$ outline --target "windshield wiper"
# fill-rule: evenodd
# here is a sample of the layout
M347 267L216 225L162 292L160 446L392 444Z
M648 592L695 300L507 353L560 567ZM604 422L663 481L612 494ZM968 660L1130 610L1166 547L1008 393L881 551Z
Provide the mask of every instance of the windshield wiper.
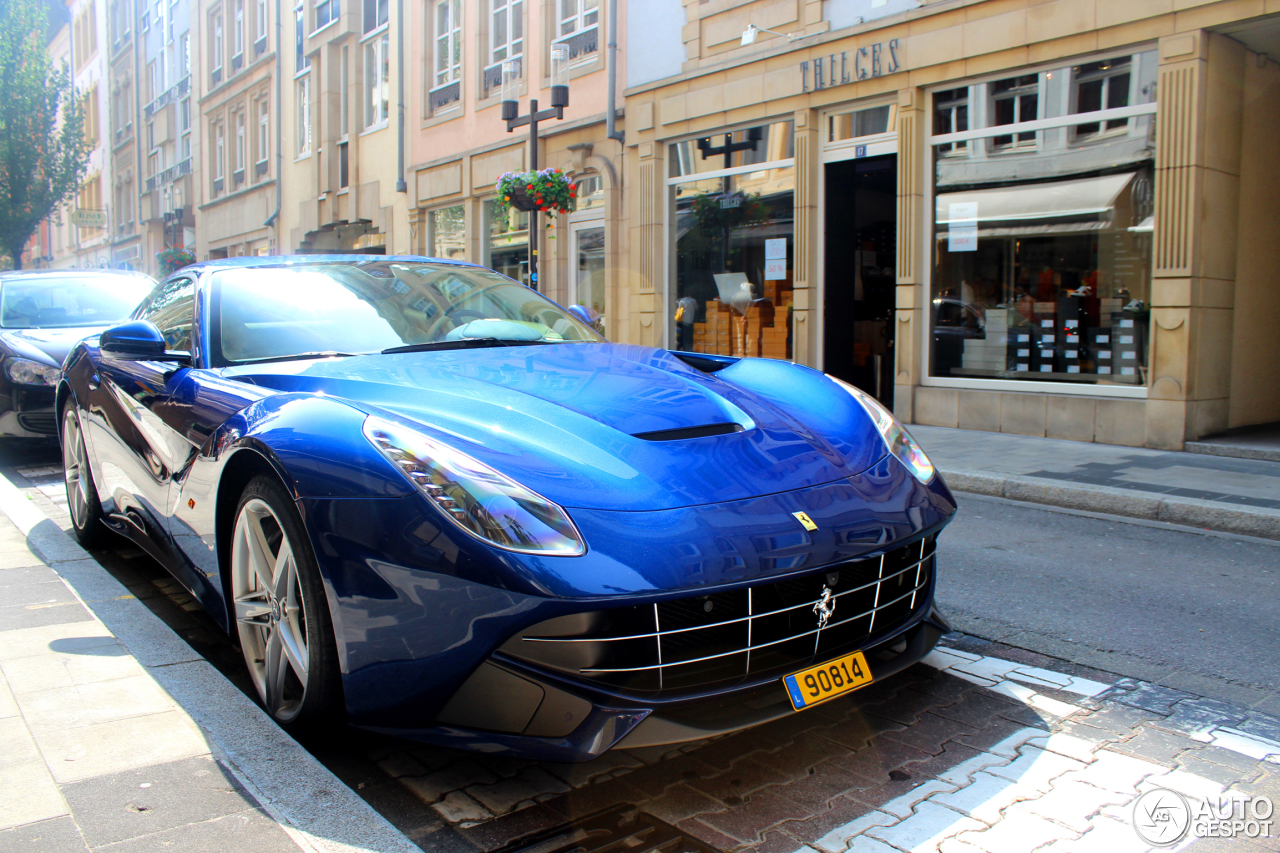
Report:
M549 342L539 339L528 340L522 339L505 339L493 337L479 337L454 340L449 340L419 343L393 347L382 350L382 354L392 354L468 348L479 348L497 346L514 346L540 344Z
M340 357L352 357L371 354L369 353L357 353L338 351L315 351L309 352L277 356L270 356L236 361L235 364L250 364L277 361L284 361Z

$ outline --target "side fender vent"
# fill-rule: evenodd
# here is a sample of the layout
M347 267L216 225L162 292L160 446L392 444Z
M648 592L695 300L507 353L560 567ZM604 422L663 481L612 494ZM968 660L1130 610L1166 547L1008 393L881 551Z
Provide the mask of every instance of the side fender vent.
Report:
M743 431L743 427L736 423L724 423L701 426L646 432L634 434L634 437L649 441L673 441L729 434Z

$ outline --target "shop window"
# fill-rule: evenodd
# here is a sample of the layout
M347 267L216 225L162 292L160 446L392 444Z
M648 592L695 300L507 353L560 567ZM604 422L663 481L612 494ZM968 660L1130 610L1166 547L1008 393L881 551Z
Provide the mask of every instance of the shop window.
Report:
M604 204L604 198L603 181L597 173L588 173L577 178L574 184L576 192L575 196L576 202L576 211L580 212L588 210L593 210L602 208Z
M1036 120L1039 116L1039 75L1031 74L996 81L991 87L992 95L993 124L999 126L1014 124ZM1036 132L1021 133L992 136L992 146L997 149L1025 148L1036 146Z
M1130 90L1133 78L1130 57L1126 56L1077 66L1072 69L1073 89L1073 113L1083 113L1125 107L1130 104ZM1112 133L1126 131L1129 123L1127 119L1113 119L1103 122L1093 122L1075 126L1075 140L1081 141Z
M988 144L966 148L934 140L934 235L931 270L930 377L945 380L993 379L1141 387L1147 384L1150 288L1152 261L1154 155L1150 141L1155 121L1155 54L1148 52L1117 60L1052 69L935 93L934 138L968 129ZM988 92L993 109L983 128L962 127L954 107L967 91ZM1097 114L1115 103L1110 87L1123 88L1128 106L1141 91L1141 113L1111 128ZM1071 110L1067 114L1039 116L1033 93ZM1035 133L1009 133L1006 126L1037 118L1046 126ZM988 151L1035 145L1017 158L987 157ZM1092 140L1086 147L1072 144L1083 137Z
M896 109L896 105L883 105L830 116L828 120L828 142L836 142L883 134L893 129Z
M466 255L464 207L459 205L433 210L428 214L428 226L429 234L428 255L437 258L459 260L465 260Z
M483 216L486 224L483 265L495 270L517 281L528 284L528 243L529 213L512 209L503 213L499 212L494 200L490 199L483 203Z
M668 321L672 348L689 351L789 359L793 357L790 320L793 286L795 177L793 123L780 122L672 144L670 152L672 175L668 180L673 228L673 291ZM706 172L720 172L716 177L700 177Z
M939 135L964 132L969 130L969 87L962 87L933 93L934 115L934 134ZM962 154L968 151L968 142L939 144L935 149L938 154L944 155L953 153Z

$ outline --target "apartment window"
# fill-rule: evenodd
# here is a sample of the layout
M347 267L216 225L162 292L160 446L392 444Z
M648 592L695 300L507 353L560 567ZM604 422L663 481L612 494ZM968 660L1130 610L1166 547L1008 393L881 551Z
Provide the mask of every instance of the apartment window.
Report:
M160 82L157 75L157 62L154 60L147 65L147 93L148 103L155 100L160 93Z
M524 5L523 0L491 0L491 9L489 38L490 50L489 65L496 65L504 60L518 58L523 54L523 23Z
M150 28L149 23L149 13L144 9L141 14L140 21L140 31L143 33L148 33Z
M341 49L340 86L339 98L340 106L340 136L346 136L349 132L350 125L349 120L349 77L348 67L349 57L348 46L343 45Z
M266 48L268 27L268 11L267 0L256 0L255 50L255 55L259 55L265 52Z
M1129 106L1133 76L1131 58L1127 56L1076 66L1071 70L1074 87L1072 113L1084 113ZM1075 140L1082 140L1125 129L1129 124L1128 119L1114 119L1103 122L1096 122L1078 125L1075 130Z
M100 142L98 88L96 84L89 90L85 100L84 133L86 142L89 148L96 148Z
M244 111L240 110L236 113L235 122L235 168L233 174L233 180L236 185L244 182L245 176L246 154L246 117Z
M298 5L295 9L295 73L301 72L310 67L310 59L305 53L305 9L303 5Z
M179 64L179 70L178 79L180 80L188 76L190 72L190 33L183 33L180 39L180 47L178 56Z
M1039 75L1029 74L997 81L992 84L993 125L1000 126L1036 120L1039 116ZM1008 148L1035 147L1036 132L1017 133L992 137L993 148Z
M343 142L338 145L339 185L340 188L347 188L349 184L349 143Z
M363 0L363 11L362 20L364 33L369 33L388 22L388 0Z
M116 45L128 38L130 34L130 20L127 7L124 3L118 1L111 4L111 19L113 40Z
M429 108L432 113L460 102L462 14L460 0L433 0L434 9L433 18L433 67L429 97Z
M298 156L304 156L309 154L311 150L312 134L310 108L310 78L309 74L300 78L296 82L296 130L297 152Z
M317 30L338 19L340 12L339 0L317 0L315 7L315 27Z
M221 81L224 49L223 24L220 9L215 15L212 27L212 43L211 47L212 57L212 81L215 86Z
M74 20L73 29L73 45L75 53L75 64L78 71L96 54L97 47L96 10L96 3L91 2Z
M235 0L234 4L233 33L233 50L232 65L233 69L238 69L243 63L243 56L245 41L245 17L244 0Z
M189 97L182 100L179 107L180 129L182 133L189 132L191 125L191 100Z
M270 144L269 139L269 100L264 96L258 103L257 161L255 167L256 176L260 177L268 173Z
M159 150L153 148L148 155L148 173L149 177L154 177L158 175L161 170L161 160Z
M937 92L933 94L934 114L934 134L939 135L969 131L969 87L961 87ZM968 152L968 142L942 144L935 147L940 155Z
M386 123L389 117L389 32L383 33L364 44L365 65L365 84L366 88L364 124L366 128L376 127Z
M216 197L221 194L224 188L225 148L225 136L223 122L217 122L214 126L213 163L211 172L213 177L213 195Z
M559 0L558 4L559 14L559 21L558 36L564 36L569 35L597 25L599 16L599 0Z

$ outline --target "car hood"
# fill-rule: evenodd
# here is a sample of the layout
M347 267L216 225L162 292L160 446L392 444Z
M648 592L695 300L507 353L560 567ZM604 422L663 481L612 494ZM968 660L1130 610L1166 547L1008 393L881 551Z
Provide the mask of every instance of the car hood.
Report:
M483 461L563 506L615 510L657 510L743 499L827 483L862 472L885 455L884 443L860 404L827 377L808 368L764 359L743 359L714 374L701 372L665 350L621 344L554 344L362 356L311 362L283 362L225 369L222 375L281 392L313 393L341 399L366 412L401 419ZM728 433L690 437L679 432L717 426Z
M0 333L0 341L10 353L18 357L27 358L60 367L67 354L76 343L89 336L98 334L106 327L101 325L60 328L41 328L6 330Z

